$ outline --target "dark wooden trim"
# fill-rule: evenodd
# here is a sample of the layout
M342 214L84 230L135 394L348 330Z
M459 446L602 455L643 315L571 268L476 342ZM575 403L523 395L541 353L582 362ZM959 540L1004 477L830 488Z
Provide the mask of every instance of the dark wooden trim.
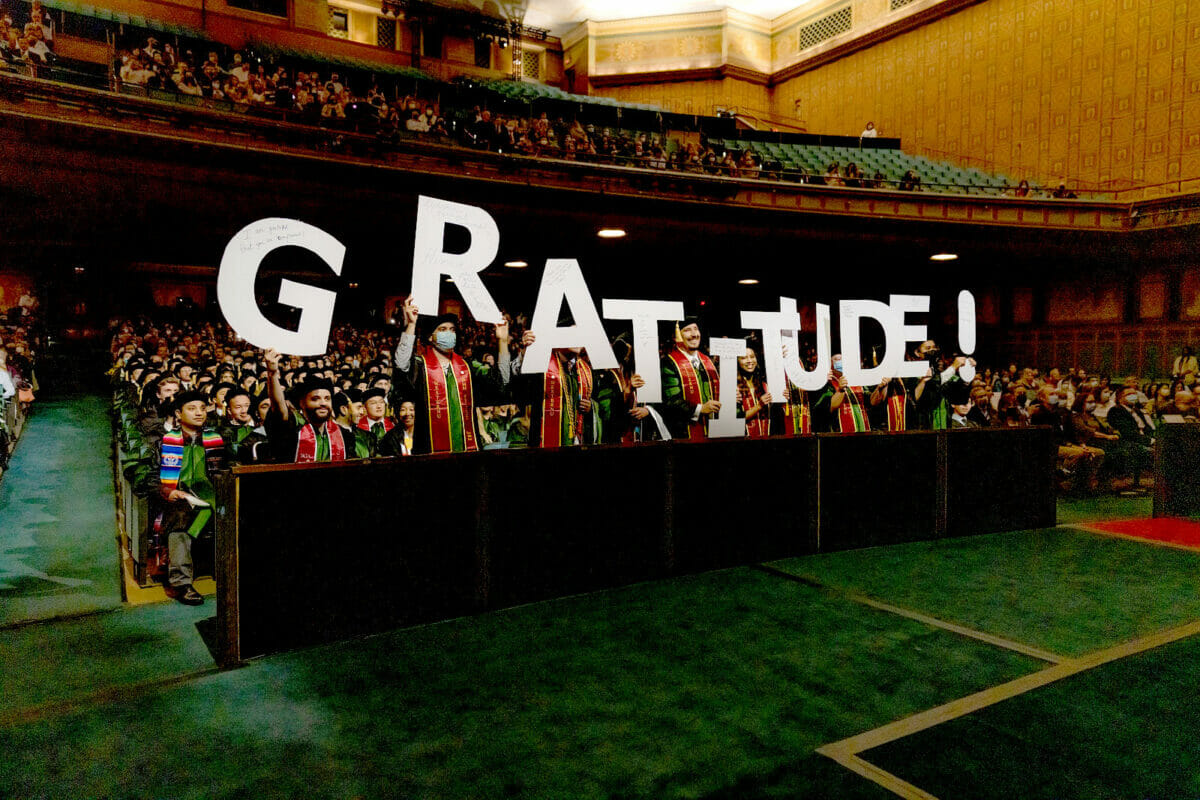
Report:
M486 460L480 459L476 461L475 486L478 496L475 512L475 543L476 577L475 600L477 609L483 610L489 607L491 592L491 516L489 507L490 489L489 473Z
M949 453L948 440L949 432L945 430L936 432L935 522L935 534L937 538L946 537L948 528L949 477Z
M821 461L820 457L821 439L818 438L816 447L812 447L806 467L806 473L812 476L811 480L802 485L801 491L805 494L805 504L807 509L806 530L806 543L812 552L820 552L820 525L821 516L820 505Z
M842 44L804 60L771 75L769 85L773 87L790 79L900 35L984 1L985 0L946 0L926 10L910 14L890 24L856 37Z
M235 473L225 473L216 476L217 502L214 569L217 587L216 639L217 643L216 659L223 668L241 663L241 650L239 620L239 535L238 514L240 481Z

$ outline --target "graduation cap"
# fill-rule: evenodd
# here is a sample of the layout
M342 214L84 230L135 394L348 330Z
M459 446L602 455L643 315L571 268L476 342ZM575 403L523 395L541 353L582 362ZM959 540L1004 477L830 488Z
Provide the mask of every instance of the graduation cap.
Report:
M195 390L187 390L176 394L173 398L172 403L172 410L181 410L187 403L198 401L202 402L207 406L209 401L207 396L202 392Z
M441 324L450 323L454 325L457 331L461 324L458 315L451 313L445 313L434 317L429 326L429 333L433 333Z
M295 394L297 398L302 399L311 393L316 391L323 390L328 391L332 394L334 389L332 384L328 379L315 375L301 381L295 388Z
M247 397L251 402L252 398L249 392L239 387L234 387L226 395L225 400L226 404L231 404L236 397L243 396Z
M682 330L692 325L696 325L698 328L701 327L701 321L699 315L686 315L683 320L677 323L675 327L675 339L676 343L683 343Z
M381 387L372 387L362 393L362 401L364 402L377 397L386 399L388 391Z
M944 395L948 403L952 405L967 405L970 401L970 387L964 382L957 379L946 384L944 388Z
M221 382L215 386L214 390L214 394L220 390L225 389L231 391L239 388L236 384L228 382Z
M474 383L474 403L476 407L485 407L498 405L504 403L504 398L502 393L494 380L483 378Z
M347 394L343 392L336 392L333 397L333 407L335 411L343 408L347 408L351 405L351 401Z

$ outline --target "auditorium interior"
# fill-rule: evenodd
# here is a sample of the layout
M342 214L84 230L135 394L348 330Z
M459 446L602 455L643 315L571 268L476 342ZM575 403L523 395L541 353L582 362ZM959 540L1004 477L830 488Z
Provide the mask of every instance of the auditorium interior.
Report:
M0 797L673 798L1200 798L1196 684L1200 677L1200 278L1200 3L1178 0L97 0L0 0L0 582ZM303 223L345 248L339 265L294 239L262 254L250 284L263 327L290 334L330 297L326 352L285 351L278 371L256 336L234 323L224 281L245 262L245 232ZM663 404L630 433L597 421L588 435L549 400L553 369L579 369L579 419L600 419L602 384L638 411L626 374L643 343L662 366ZM547 377L523 381L534 331L586 327L588 315L553 275L565 259L579 272L589 311L631 356L609 371L555 349ZM496 249L473 270L504 318L481 317L477 281L437 273L431 304L409 313L427 257L418 222L434 201L457 210L433 243L444 264L477 251L481 217L495 225ZM442 449L430 420L440 315L452 314L468 390L447 403L469 429ZM746 317L795 310L783 356L821 379L767 398L773 338ZM845 388L846 327L860 331L862 368L928 359L928 376ZM604 307L617 298L679 304L648 342ZM394 455L372 434L370 395L386 399L387 431L405 432L407 405L431 440ZM177 482L213 470L190 527L170 528ZM338 418L305 458L310 394L324 380ZM847 301L894 307L916 296L929 304L896 319L907 339ZM720 365L722 412L701 351L686 369L691 324ZM294 455L277 458L276 410L299 431ZM234 395L251 402L246 432L232 428ZM664 419L671 374L685 417ZM706 434L721 413L745 435ZM547 438L552 413L575 441ZM718 348L756 350L759 368ZM426 377L407 385L405 351ZM543 322L541 296L564 291ZM207 462L211 434L229 457ZM205 425L185 422L199 397Z

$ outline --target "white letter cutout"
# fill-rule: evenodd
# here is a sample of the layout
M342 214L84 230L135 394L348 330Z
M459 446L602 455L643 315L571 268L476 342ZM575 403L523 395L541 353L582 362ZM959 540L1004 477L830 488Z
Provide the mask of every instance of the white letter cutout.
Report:
M872 386L879 383L883 378L895 376L903 359L900 325L891 306L882 302L870 300L841 300L840 305L840 330L841 352L843 359L843 373L850 386ZM862 317L870 317L880 321L885 333L885 348L884 355L879 364L871 369L861 367L860 322Z
M976 307L975 300L971 292L963 289L958 296L959 346L964 356L972 355L976 346ZM958 373L963 381L970 383L976 375L975 367L968 361L959 368Z
M346 248L330 234L304 222L283 218L264 218L244 227L230 241L224 251L218 273L217 290L218 304L227 322L238 336L257 347L275 349L286 354L300 356L322 355L326 352L336 297L335 292L286 279L281 280L278 302L302 310L297 331L291 331L274 324L263 315L256 302L254 287L259 268L266 255L281 247L297 246L315 253L337 275L341 275Z
M784 361L786 375L794 385L805 391L818 391L828 383L828 376L831 366L831 329L830 310L828 304L815 304L817 361L813 371L805 370L799 358L799 344L797 332L785 332L786 336L792 343ZM796 301L792 298L780 298L781 313L790 314L796 312ZM782 389L777 392L782 397ZM777 394L773 389L772 394Z
M904 353L908 351L910 342L922 343L928 339L927 325L905 325L905 317L907 313L928 313L931 298L925 296L891 295L890 302L902 340L900 346ZM923 360L908 360L902 358L894 375L886 375L882 377L919 378L923 377L928 368L928 363ZM889 336L889 350L891 345Z
M632 321L633 339L634 372L644 380L644 386L635 392L639 403L658 403L662 402L661 379L661 367L659 361L659 341L657 325L659 321L678 321L685 318L684 303L675 301L619 300L602 299L603 316L608 319Z
M786 370L783 349L783 340L784 332L793 333L792 339L794 343L794 332L800 329L800 318L796 309L795 300L780 297L780 312L741 312L741 323L744 328L761 330L762 336L762 353L767 385L772 391L772 403L785 403L782 389L785 385ZM795 363L799 365L798 352ZM788 360L793 356L789 351Z
M537 298L530 330L536 335L536 341L524 353L521 366L522 374L544 373L549 363L551 351L556 348L584 347L587 351L592 367L596 369L615 369L618 364L578 264L574 259L548 259ZM564 298L576 324L563 328L557 327L557 320Z
M716 338L710 336L709 345L710 356L718 358L718 365L721 395L717 398L721 404L721 408L717 416L709 419L708 426L708 434L709 438L734 437L743 437L746 431L745 420L737 417L738 404L737 399L737 357L745 355L746 349L745 339Z
M439 307L439 283L443 274L452 278L468 309L477 321L496 324L503 322L501 312L478 274L492 263L498 253L500 241L498 228L493 218L482 208L419 195L418 202L412 273L412 299L423 315L436 315ZM449 223L463 227L470 231L470 244L466 252L459 254L446 253L443 249L445 228Z

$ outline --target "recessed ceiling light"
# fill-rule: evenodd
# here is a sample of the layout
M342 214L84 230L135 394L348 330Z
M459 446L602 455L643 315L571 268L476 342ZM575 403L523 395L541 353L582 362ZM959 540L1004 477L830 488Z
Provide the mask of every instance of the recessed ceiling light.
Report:
M521 260L514 260L512 261L508 261L504 263L504 266L510 268L524 268L528 267L528 262Z
M446 283L455 283L454 279L450 277L446 277L445 280Z
M616 228L603 228L597 231L597 237L609 239L622 238L626 236L626 232L624 229Z
M759 279L749 278L745 278L738 281L739 284L744 285L755 285L759 283Z
M935 261L952 261L958 259L958 255L953 253L938 253L930 256L930 260Z

